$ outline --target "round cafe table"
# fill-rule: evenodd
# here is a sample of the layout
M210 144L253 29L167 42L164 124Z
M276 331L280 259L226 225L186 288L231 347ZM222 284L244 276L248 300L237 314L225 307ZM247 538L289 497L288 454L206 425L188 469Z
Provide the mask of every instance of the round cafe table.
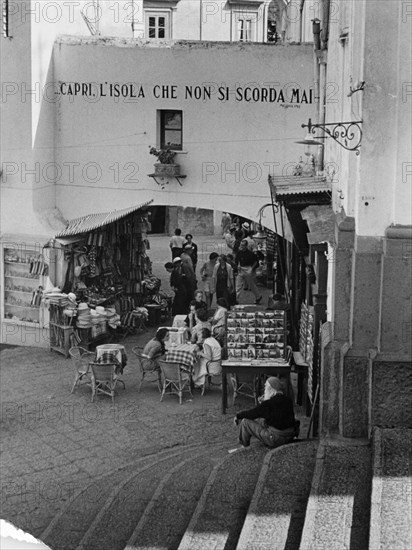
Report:
M96 345L96 362L105 363L110 363L112 362L117 364L116 370L119 374L123 374L123 370L127 363L127 357L125 349L123 345L119 344L109 344Z

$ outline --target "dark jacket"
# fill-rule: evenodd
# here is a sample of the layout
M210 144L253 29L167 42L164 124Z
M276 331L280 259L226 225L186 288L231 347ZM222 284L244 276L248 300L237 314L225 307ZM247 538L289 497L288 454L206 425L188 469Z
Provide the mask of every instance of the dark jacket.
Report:
M250 267L254 265L258 262L257 256L250 250L246 249L247 250L239 250L236 257L236 261L237 261L240 267Z
M183 250L186 244L191 244L192 248L190 255L193 263L195 266L198 262L198 247L193 241L190 243L187 242L189 241L185 241L183 244Z
M279 393L268 400L264 401L255 408L237 413L236 418L240 420L244 418L253 419L261 418L265 419L267 425L274 427L280 430L294 427L295 421L293 405L292 400L284 394Z

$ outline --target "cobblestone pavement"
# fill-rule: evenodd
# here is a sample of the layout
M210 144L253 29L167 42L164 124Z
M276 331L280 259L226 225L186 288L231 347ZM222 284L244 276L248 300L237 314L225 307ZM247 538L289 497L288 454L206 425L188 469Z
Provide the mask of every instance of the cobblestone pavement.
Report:
M57 513L76 490L100 476L128 465L138 458L156 453L164 449L187 444L227 441L228 450L237 446L237 432L232 423L234 408L229 409L226 415L220 414L221 392L217 389L206 391L203 397L196 390L192 399L185 398L181 406L176 396L166 396L161 404L156 384L144 383L141 392L137 392L139 378L131 349L135 345L141 345L154 335L155 327L146 332L126 337L124 342L129 360L124 373L125 391L120 387L114 406L108 396L98 396L93 404L90 400L90 388L86 385L69 394L74 377L71 361L56 353L43 349L5 346L1 353L1 472L2 476L1 497L1 516L35 534L46 527L51 515ZM153 270L166 284L167 276L162 264L169 259L166 237L151 237ZM211 238L197 239L202 256L209 253ZM251 406L253 402L239 400L236 410Z

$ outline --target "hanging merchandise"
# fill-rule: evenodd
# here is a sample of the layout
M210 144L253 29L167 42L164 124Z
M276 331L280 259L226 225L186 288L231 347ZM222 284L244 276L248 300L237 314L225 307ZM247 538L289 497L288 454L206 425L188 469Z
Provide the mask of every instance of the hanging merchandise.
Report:
M96 259L97 255L96 248L93 244L90 248L88 255L88 258L90 262L89 269L90 267L90 276L95 278L96 274Z
M130 315L129 321L127 315L152 300L152 296L159 292L161 281L152 275L152 264L146 253L150 246L147 237L147 211L136 210L126 216L93 231L86 233L73 245L67 245L66 257L71 258L66 279L66 283L71 283L71 287L64 290L73 290L77 295L78 299L93 309L102 306L117 304L117 316L106 320L111 328L117 327L120 318L133 326L133 319L137 319L138 314ZM94 326L98 324L98 317L93 312L90 320L83 311L76 320L82 330L88 328L84 325L89 323ZM78 221L75 229L79 229ZM104 219L111 218L108 214Z

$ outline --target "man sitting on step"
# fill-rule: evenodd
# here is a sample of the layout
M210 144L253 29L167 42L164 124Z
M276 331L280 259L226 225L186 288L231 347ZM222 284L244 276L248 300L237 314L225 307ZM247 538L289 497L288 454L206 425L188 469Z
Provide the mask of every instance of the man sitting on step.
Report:
M293 404L292 400L283 393L283 385L279 378L275 377L270 377L266 380L263 398L258 406L252 409L243 411L237 413L234 419L235 425L239 425L239 441L243 447L249 447L252 435L262 442L267 447L273 448L292 441L299 433L299 421L295 420Z

